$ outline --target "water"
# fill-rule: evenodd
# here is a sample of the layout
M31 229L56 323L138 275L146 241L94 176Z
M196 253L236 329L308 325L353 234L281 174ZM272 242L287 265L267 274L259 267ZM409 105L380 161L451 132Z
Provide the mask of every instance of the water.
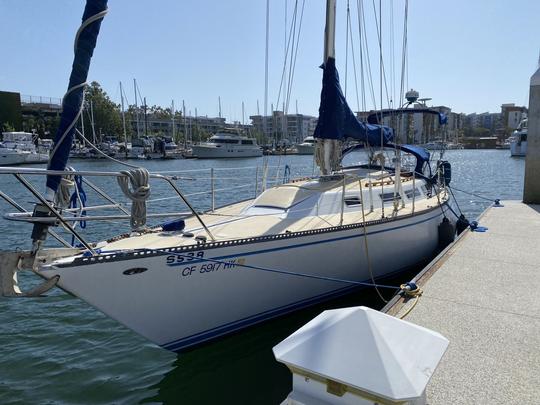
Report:
M374 292L368 289L336 301L270 321L181 355L171 353L157 347L90 307L85 303L56 289L47 297L36 299L0 299L0 403L94 403L277 404L290 392L290 372L274 359L270 348L326 308L343 306L362 305L380 308L384 305ZM521 199L523 186L524 160L510 158L507 150L460 150L447 152L445 156L452 164L454 186L493 199ZM217 193L216 206L241 198L248 198L254 194L255 169L243 170L233 168L261 166L262 159L255 159L202 161L192 160L143 162L150 171L187 170L213 167L233 169L215 173L228 179L216 181L216 189L227 188ZM29 248L29 225L0 220L0 249ZM269 165L289 164L292 176L311 175L313 168L311 156L272 156ZM476 218L491 202L456 191L458 204L468 218ZM123 232L127 227L118 222L110 224L89 223L84 235L94 235L93 240ZM202 173L186 173L197 180L182 180L177 183L187 194L209 188L209 171ZM13 195L20 204L30 208L31 196L15 186L16 179L4 176L0 178L0 189ZM116 165L103 161L81 161L72 163L79 169L104 170L119 170ZM115 182L108 179L97 179L96 183L124 201ZM153 199L171 196L172 192L163 185L153 184ZM172 206L179 211L186 210L176 199L153 203L158 209ZM207 196L197 195L190 199L198 209L207 209L210 203ZM397 284L410 278L413 274L406 274L390 283ZM15 211L1 201L0 212ZM36 283L30 273L23 281ZM354 161L359 156L351 156L347 160ZM274 168L270 179L276 179Z

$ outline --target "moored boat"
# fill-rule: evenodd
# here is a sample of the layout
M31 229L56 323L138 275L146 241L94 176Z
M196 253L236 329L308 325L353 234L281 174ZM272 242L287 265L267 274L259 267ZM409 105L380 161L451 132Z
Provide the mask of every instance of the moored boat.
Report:
M200 159L223 158L236 158L257 157L262 156L262 150L255 139L240 135L237 131L231 130L222 130L213 135L208 141L192 146L192 156Z
M25 132L2 132L3 140L0 144L0 166L27 164L31 164L46 163L49 158L49 151L44 148L45 147L36 148L36 144L38 144L37 135Z
M315 140L313 136L309 136L304 139L302 143L295 145L295 147L297 154L302 155L311 155L314 153L315 149Z
M510 153L512 157L522 157L526 156L527 150L528 118L524 118L520 123L517 129L513 133L509 139L510 147Z
M2 267L3 291L18 295L15 283L17 270L27 265L47 282L32 293L41 293L55 285L80 298L155 343L169 350L180 351L276 316L367 286L377 286L377 280L402 271L431 258L439 244L439 229L444 226L453 236L455 217L449 206L450 165L444 161L430 167L430 153L418 147L394 144L394 130L382 125L371 125L358 121L347 104L340 87L334 54L335 0L328 0L320 116L314 136L317 140L314 154L322 175L290 181L270 188L266 187L267 166L263 171L259 189L259 171L255 169L256 179L255 196L217 209L212 208L203 213L193 207L176 182L180 177L151 173L142 167L118 172L74 172L65 170L73 133L70 129L80 108L82 85L73 82L75 89L63 97L71 108L65 108L56 140L59 145L46 171L18 169L17 174L46 174L47 190L44 196L29 188L40 202L32 212L8 214L7 219L34 223L31 252L13 252L3 257L4 263L15 263L12 268ZM82 220L83 208L65 209L68 181L62 181L62 175L99 176L111 175L117 179L122 191L133 202L131 215L110 197L106 208L117 207L123 214L113 219L130 219L132 232L96 242L89 242L68 224ZM150 194L150 181L165 181L188 208L188 213L167 213L175 219L155 227L146 227L146 203ZM61 223L81 243L82 247L46 250L42 248L50 227ZM85 9L86 29L81 29L79 47L94 44L99 30L99 17L104 15L105 2L101 2L103 9ZM368 162L343 168L342 155L366 145ZM89 63L73 63L73 69L87 69L72 76L85 82ZM222 135L220 139L249 140L238 135ZM78 181L73 181L74 194L79 196ZM0 173L13 174L15 169L0 169ZM88 215L86 220L97 220L102 217ZM85 207L90 213L100 207ZM89 49L81 57L93 54Z

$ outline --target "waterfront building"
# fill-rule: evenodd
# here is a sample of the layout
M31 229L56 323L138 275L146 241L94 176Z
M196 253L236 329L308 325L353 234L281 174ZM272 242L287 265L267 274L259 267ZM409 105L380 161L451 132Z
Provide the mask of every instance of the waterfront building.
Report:
M521 121L526 116L527 112L527 108L523 106L517 106L513 103L501 104L501 125L503 129L510 130L510 132L516 129Z
M285 114L281 111L273 111L271 116L254 115L250 117L254 131L263 134L265 139L281 142L285 140L289 143L293 144L302 142L305 137L313 135L317 122L317 118L312 116L301 114Z

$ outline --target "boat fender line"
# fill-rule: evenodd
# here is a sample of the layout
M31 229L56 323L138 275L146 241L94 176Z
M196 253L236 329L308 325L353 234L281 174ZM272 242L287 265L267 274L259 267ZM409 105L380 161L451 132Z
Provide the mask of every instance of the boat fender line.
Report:
M24 259L22 252L16 254L8 253L0 255L0 296L5 297L37 297L42 296L56 285L61 276L57 275L49 279L28 291L23 291L19 288L17 273L21 270L21 264Z
M492 202L494 207L502 207L505 206L501 204L501 200L488 197L475 193L460 189L453 187L448 186L449 189L461 192L480 199Z
M447 217L444 217L442 221L438 227L439 247L443 248L447 246L454 241L455 237L456 230L452 224Z
M133 230L138 230L146 225L146 201L150 195L149 174L148 170L142 167L141 167L130 170L120 171L124 176L117 178L118 184L125 195L132 201L131 218L131 226Z
M414 309L423 293L423 291L414 281L410 281L400 286L401 291L399 292L402 296L406 301L406 302L410 299L415 299L412 305L406 310L404 314L400 316L400 319L403 319Z
M456 229L458 236L470 226L470 223L462 213L458 218L457 222L456 223Z
M469 226L472 232L485 232L489 229L487 227L481 226L479 225L477 221L471 221Z

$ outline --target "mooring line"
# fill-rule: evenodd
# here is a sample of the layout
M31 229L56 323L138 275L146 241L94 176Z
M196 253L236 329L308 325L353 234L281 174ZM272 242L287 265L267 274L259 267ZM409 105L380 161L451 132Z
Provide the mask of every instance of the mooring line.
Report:
M280 274L315 279L326 281L336 282L369 287L384 288L396 290L400 290L400 286L394 286L350 280L331 277L296 272L284 270L274 269L264 267L249 265L241 263L234 263L234 265L246 268ZM200 258L175 252L171 252L164 249L155 249L158 251L179 257L191 259L191 263L195 262L196 263L206 261L222 264L231 265L231 263L226 261L208 258Z

